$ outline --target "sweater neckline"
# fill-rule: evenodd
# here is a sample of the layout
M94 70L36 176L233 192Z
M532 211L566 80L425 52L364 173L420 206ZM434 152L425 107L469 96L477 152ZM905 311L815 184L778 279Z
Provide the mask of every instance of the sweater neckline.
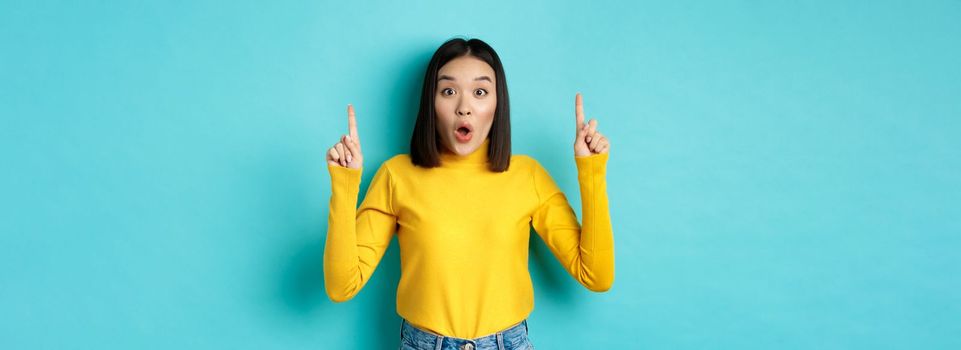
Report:
M441 161L441 167L471 167L486 166L488 159L489 146L490 140L485 138L481 145L471 153L467 155L459 155L450 151L445 147L443 147L443 151L439 154L439 158Z

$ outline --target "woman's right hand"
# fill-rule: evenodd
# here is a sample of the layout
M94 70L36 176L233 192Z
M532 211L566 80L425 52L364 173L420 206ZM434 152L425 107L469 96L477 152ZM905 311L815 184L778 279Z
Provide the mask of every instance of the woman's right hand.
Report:
M358 169L362 168L363 158L359 137L357 131L355 115L353 106L348 104L347 112L348 116L348 122L349 134L340 136L340 141L328 150L327 155L327 160L329 165L346 167L347 168Z

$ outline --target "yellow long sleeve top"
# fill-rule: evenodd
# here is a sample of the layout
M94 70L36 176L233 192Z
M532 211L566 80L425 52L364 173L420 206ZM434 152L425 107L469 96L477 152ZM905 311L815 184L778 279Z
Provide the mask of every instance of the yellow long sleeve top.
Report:
M370 279L395 232L400 246L401 274L397 291L396 312L412 324L441 335L469 339L491 334L522 321L533 309L533 287L528 268L529 235L531 225L570 275L589 290L601 292L610 289L614 278L614 248L605 177L608 153L575 157L581 195L583 227L579 223L566 197L545 169L533 157L513 154L508 170L499 174L486 169L488 139L474 153L464 156L442 152L440 166L430 169L414 166L408 154L399 154L382 163L374 175L363 202L357 207L362 170L328 165L332 187L324 261L325 290L332 301L343 302L353 298Z

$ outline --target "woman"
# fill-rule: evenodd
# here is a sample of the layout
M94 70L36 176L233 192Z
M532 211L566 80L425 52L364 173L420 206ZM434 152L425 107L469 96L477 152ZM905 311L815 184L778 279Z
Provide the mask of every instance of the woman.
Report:
M597 129L597 120L585 121L580 93L575 96L575 121L574 158L581 190L583 229L569 203L547 171L531 156L511 154L509 101L503 68L495 51L481 40L451 39L440 46L428 63L419 111L411 141L410 154L399 154L385 161L375 173L363 202L356 208L363 166L363 155L353 107L348 105L348 133L328 151L327 158L332 187L328 232L324 256L325 290L335 303L352 299L369 280L396 231L400 248L401 274L397 292L397 313L402 317L401 349L533 349L527 335L527 317L533 309L533 288L528 269L528 244L531 225L568 272L589 290L600 292L610 289L614 275L613 236L608 208L605 175L610 143Z

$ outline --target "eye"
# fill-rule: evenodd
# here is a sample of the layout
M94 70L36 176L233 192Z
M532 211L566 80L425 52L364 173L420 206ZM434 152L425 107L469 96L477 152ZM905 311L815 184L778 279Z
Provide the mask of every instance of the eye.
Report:
M441 91L442 95L449 96L454 94L454 90L450 88L446 88Z
M479 89L475 90L475 95L480 96L484 96L488 94L487 90L483 89Z

